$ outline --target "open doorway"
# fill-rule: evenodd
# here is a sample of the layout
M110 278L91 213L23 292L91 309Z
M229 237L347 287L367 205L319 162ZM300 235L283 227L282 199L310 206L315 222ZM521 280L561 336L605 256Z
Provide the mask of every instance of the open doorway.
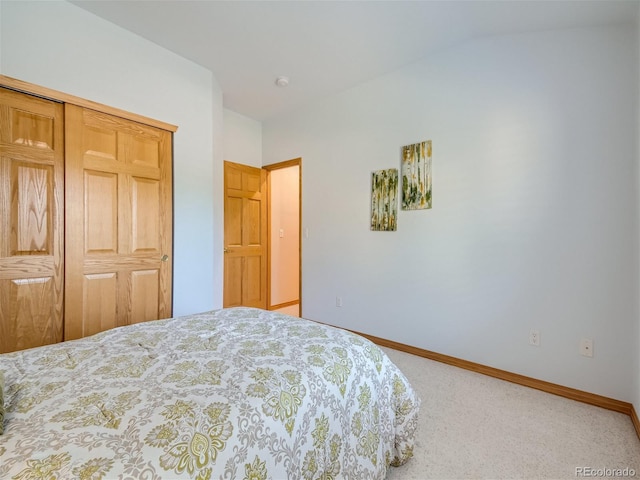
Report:
M269 245L268 262L268 281L267 304L269 310L275 310L294 316L302 316L301 297L301 214L302 160L298 158L262 167L267 171L268 197L267 208Z

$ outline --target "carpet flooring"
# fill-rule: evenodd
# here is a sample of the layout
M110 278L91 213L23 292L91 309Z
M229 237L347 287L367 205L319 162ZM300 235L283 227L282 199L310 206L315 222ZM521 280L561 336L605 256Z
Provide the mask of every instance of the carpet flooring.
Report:
M565 479L588 478L640 478L640 442L629 416L490 377L388 348L383 349L407 376L422 400L414 457L404 466L389 469L386 480L467 479Z

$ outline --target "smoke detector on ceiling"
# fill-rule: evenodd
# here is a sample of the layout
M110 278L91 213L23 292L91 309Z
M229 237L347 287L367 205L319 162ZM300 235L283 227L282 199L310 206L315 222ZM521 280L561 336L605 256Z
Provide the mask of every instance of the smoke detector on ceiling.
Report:
M278 76L275 81L275 84L279 87L284 87L288 86L289 82L289 78L285 76Z

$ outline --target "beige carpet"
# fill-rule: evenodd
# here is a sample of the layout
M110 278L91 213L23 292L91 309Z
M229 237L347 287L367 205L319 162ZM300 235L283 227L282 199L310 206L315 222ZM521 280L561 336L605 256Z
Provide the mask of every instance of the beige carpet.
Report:
M523 479L640 478L640 441L628 416L507 382L444 364L385 348L388 355L404 372L422 399L422 403L414 457L405 466L389 469L386 480L435 479ZM616 476L615 468L635 470L635 477Z

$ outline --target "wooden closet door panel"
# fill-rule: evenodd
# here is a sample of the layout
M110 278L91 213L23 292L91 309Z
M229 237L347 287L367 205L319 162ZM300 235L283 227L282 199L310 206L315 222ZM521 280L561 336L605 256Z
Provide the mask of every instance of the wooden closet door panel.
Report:
M73 105L67 105L65 110L67 151L66 172L66 208L67 239L65 289L65 339L79 338L108 328L171 316L172 225L171 134L166 131Z
M84 332L85 336L100 332L118 326L116 313L117 299L117 275L114 273L104 273L102 274L89 274L83 276L83 318L90 318L93 320L86 325Z
M64 220L63 216L64 186L64 114L62 105L51 101L0 88L0 354L61 341L63 336L63 276Z

